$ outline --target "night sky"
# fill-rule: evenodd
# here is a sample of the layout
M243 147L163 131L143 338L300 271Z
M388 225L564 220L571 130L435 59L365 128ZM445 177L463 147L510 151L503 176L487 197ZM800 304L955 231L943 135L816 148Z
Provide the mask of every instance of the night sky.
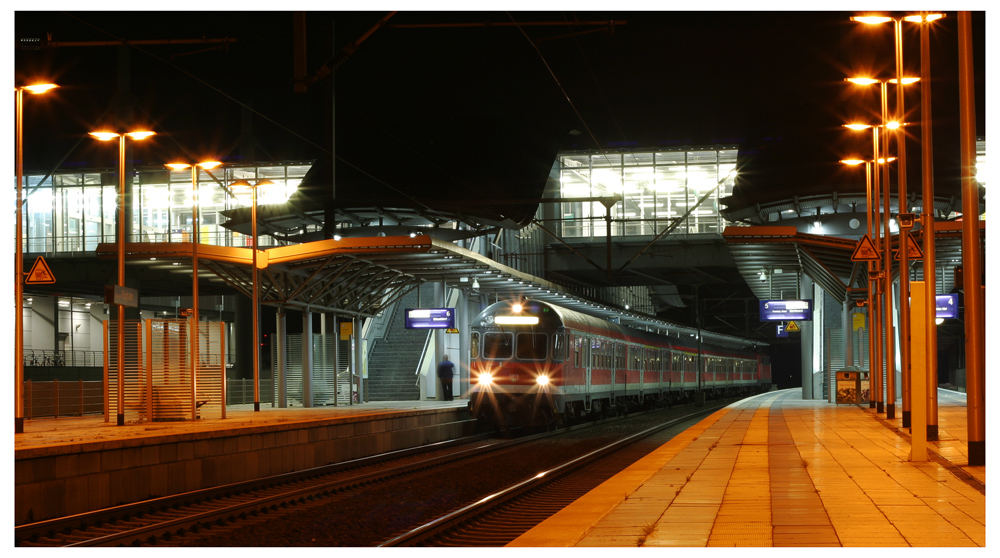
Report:
M745 202L836 190L863 191L863 173L843 170L836 161L850 154L870 156L870 136L840 129L847 120L870 119L879 106L877 85L864 92L842 81L846 75L864 73L886 78L895 74L891 25L869 27L849 21L850 12L398 12L351 51L346 48L366 34L387 12L307 12L307 75L331 61L340 62L332 76L315 80L305 94L292 92L292 12L16 12L17 39L50 35L52 41L233 38L236 43L133 46L123 63L120 48L99 45L16 50L15 83L41 76L63 85L47 98L28 98L25 113L25 170L46 173L62 161L62 169L114 167L117 152L86 137L86 131L114 122L120 101L134 109L126 120L159 131L155 141L134 150L136 164L157 165L169 159L215 157L227 162L328 159L333 150L330 125L335 92L338 196L361 192L377 196L394 189L428 200L529 198L538 196L558 150L733 143L741 149L738 197ZM958 191L957 15L952 12L935 24L932 44L935 158L938 191ZM978 11L973 17L979 137L985 135L985 15ZM919 26L905 23L906 73L919 73ZM919 128L909 146L911 191L919 190ZM618 21L614 26L531 26L526 23L575 21ZM909 120L919 120L918 86L907 95ZM406 24L503 23L466 29L452 26L408 28ZM251 130L254 142L241 141L241 130Z

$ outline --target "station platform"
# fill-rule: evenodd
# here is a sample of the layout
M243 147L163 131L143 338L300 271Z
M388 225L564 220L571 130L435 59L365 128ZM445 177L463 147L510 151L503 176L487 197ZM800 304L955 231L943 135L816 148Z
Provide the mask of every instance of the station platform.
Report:
M518 547L754 546L759 547L896 547L919 546L929 547L986 546L985 467L968 467L961 450L965 421L964 399L956 395L939 396L940 441L928 443L935 457L925 462L909 462L909 442L897 430L899 420L887 422L866 406L830 404L824 401L802 400L799 388L761 394L717 411L507 545Z
M117 426L113 420L105 422L103 415L25 420L24 432L14 435L15 524L25 523L162 496L304 469L458 437L472 432L465 399L446 402L428 401L374 402L337 407L273 408L266 404L256 413L250 405L230 406L225 419L149 422Z

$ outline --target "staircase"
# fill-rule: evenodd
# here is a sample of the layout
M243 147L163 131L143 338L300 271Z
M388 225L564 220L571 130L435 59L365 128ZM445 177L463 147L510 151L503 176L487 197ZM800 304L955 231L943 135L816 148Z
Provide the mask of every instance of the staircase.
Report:
M405 309L416 307L417 297L415 290L396 302L386 333L385 338L377 340L368 361L368 389L367 400L372 401L403 401L419 399L419 389L415 373L428 335L428 330L405 329L404 324Z

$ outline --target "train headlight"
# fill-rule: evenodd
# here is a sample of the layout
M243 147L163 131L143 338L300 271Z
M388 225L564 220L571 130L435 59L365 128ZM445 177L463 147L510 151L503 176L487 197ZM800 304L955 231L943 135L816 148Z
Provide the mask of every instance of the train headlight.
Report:
M540 386L546 386L550 383L550 379L548 375L543 374L536 376L536 383Z
M487 386L492 385L493 381L493 374L486 372L479 374L477 379L477 383L481 386Z

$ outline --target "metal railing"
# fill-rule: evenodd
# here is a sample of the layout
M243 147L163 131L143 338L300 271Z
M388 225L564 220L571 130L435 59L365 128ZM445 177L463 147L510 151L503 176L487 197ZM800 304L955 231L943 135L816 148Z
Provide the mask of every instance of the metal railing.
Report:
M78 380L64 381L33 381L29 380L24 382L24 411L26 419L52 417L81 416L94 414L98 415L103 414L103 382Z
M81 350L26 349L23 354L24 365L30 367L62 367L69 366L92 367L103 367L103 351Z
M253 382L252 378L226 378L226 405L250 404L254 403L253 393ZM274 403L274 387L272 379L265 379L261 378L259 382L260 403Z

